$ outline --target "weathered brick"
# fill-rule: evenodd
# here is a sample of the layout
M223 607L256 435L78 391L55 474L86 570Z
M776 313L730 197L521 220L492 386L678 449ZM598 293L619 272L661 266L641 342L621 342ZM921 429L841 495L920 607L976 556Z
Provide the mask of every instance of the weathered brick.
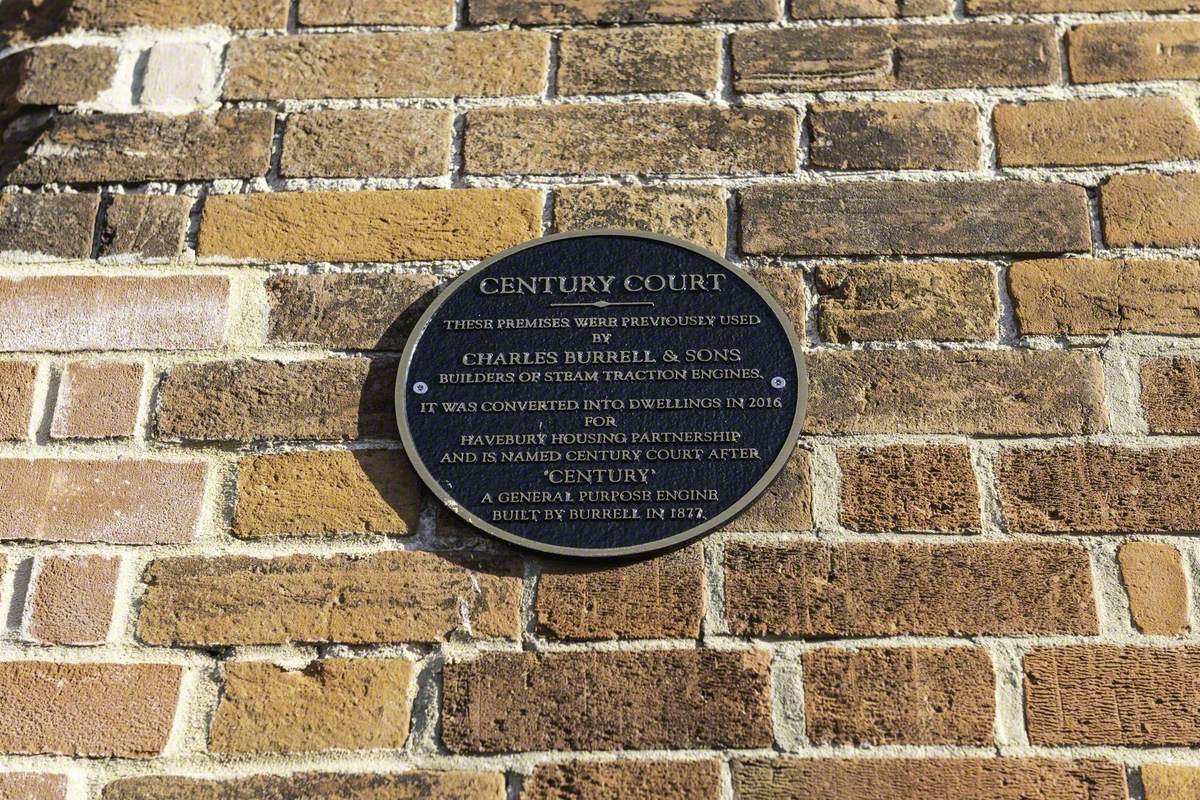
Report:
M1146 800L1190 800L1200 795L1200 767L1171 764L1147 764L1142 766L1140 772Z
M313 344L332 349L400 350L416 322L436 294L439 280L426 274L373 273L326 273L280 276L270 279L267 285L271 307L268 325L268 342Z
M220 51L203 42L180 42L166 40L154 44L146 54L137 102L143 109L173 111L207 107L217 102L219 90L218 83L221 71Z
M39 351L198 349L216 348L224 342L228 310L229 282L224 276L50 276L0 279L0 349Z
M541 234L542 192L529 190L480 188L383 191L266 193L211 196L205 201L197 254L205 259L302 262L323 261L411 261L483 258Z
M1200 53L1193 45L1200 33L1200 22L1185 20L1142 22L1118 22L1081 25L1072 29L1067 36L1067 51L1072 82L1080 83L1099 83L1103 82L1193 79L1200 78Z
M218 780L163 776L125 778L108 784L104 789L103 800L265 800L269 798L304 798L308 800L506 800L505 775L496 773L412 770L385 774L295 773L286 776L266 775Z
M160 384L157 427L159 437L204 441L249 441L291 439L333 440L397 436L393 396L397 362L393 359L333 358L302 361L229 361L183 364L174 367Z
M1156 433L1190 433L1200 431L1200 359L1185 357L1152 358L1143 362L1140 370L1141 390L1141 401L1150 430Z
M410 534L415 532L421 507L420 481L403 451L377 450L356 450L283 453L249 457L241 460L238 471L238 495L233 521L233 532L240 537L289 536L365 533Z
M182 669L176 665L154 664L82 663L60 664L42 661L0 661L0 752L24 754L58 754L81 757L107 757L148 758L160 753L167 741L175 713Z
M792 110L743 107L718 108L701 105L630 103L569 105L522 108L481 108L468 111L463 155L466 172L483 175L540 174L673 173L720 173L791 172L795 166L796 115Z
M1097 760L1075 761L1046 758L938 758L911 759L879 758L821 759L782 758L739 761L733 763L733 781L739 800L783 800L800 797L819 797L825 800L882 800L924 797L946 800L1025 800L1032 797L1053 800L1126 800L1126 778L1122 764Z
M543 92L548 66L549 37L545 33L524 31L450 31L442 32L403 32L297 36L237 39L230 46L227 58L228 70L224 88L224 99L433 97L534 95Z
M1008 287L1013 298L1016 323L1021 334L1058 336L1087 335L1107 336L1117 333L1200 335L1200 315L1195 311L1200 304L1200 263L1188 261L1134 260L1040 259L1014 263L1008 271Z
M923 263L884 262L865 264L821 264L814 271L815 288L820 292L818 326L823 339L839 342L888 340L984 340L995 338L998 309L993 269L989 264L933 262Z
M264 175L269 167L274 115L268 111L250 110L170 116L147 114L56 115L8 179L14 183L86 183L199 180L218 178L254 177Z
M927 433L1011 435L1048 435L1097 432L1107 429L1101 366L1095 354L1071 351L972 350L974 351L910 350L851 351L810 353L808 358L809 396L805 427L808 431L827 433Z
M1200 507L1192 500L1200 494L1200 448L1130 448L1093 445L1074 445L1043 449L1012 448L1003 453L998 467L1001 505L1010 529L1020 532L1049 533L1191 532L1200 529Z
M812 506L812 485L810 456L807 450L796 449L772 484L745 510L726 525L724 530L738 532L786 532L807 531L813 529Z
M704 612L704 566L702 548L693 546L647 560L598 566L566 564L550 567L540 576L534 609L540 630L551 637L564 639L699 638Z
M1200 245L1200 173L1181 173L1166 175L1136 173L1113 176L1100 186L1100 194L1104 239L1109 246L1186 247Z
M811 132L810 159L815 166L837 169L975 169L979 164L981 153L976 107L970 103L888 102L837 102L811 104L808 117Z
M951 10L951 3L946 0L790 0L791 17L798 19L850 18L885 18L940 15L949 14Z
M1036 253L1090 250L1091 242L1090 221L1086 193L1082 186L1011 181L965 182L853 182L823 185L805 184L782 184L751 187L742 191L741 242L744 253L805 256L842 255Z
M235 662L225 665L223 689L210 731L209 750L220 753L286 753L341 749L355 750L403 747L409 728L409 686L413 664L402 658L335 658L313 661L301 670L291 671L267 662Z
M100 231L99 256L105 258L134 257L138 259L173 259L182 252L194 199L186 196L116 195L106 209L103 226Z
M1118 555L1122 580L1128 596L1132 620L1141 632L1153 635L1175 635L1185 633L1189 630L1188 583L1179 552L1174 546L1161 542L1134 541L1121 544Z
M1161 648L1102 645L1034 648L1024 658L1026 721L1031 744L1057 746L1086 744L1136 746L1194 746L1200 743L1200 723L1195 712L1200 700L1200 647Z
M719 762L713 760L697 761L627 761L593 762L577 761L553 764L539 764L523 784L521 800L607 800L618 797L624 800L659 800L663 798L687 798L691 800L719 800L721 782Z
M647 27L624 29L590 29L566 31L561 35L557 76L557 92L562 95L647 92L691 92L699 94L715 91L719 79L723 35L717 30L667 27Z
M67 365L61 376L56 403L50 428L50 438L94 438L127 437L134 435L139 409L145 368L139 363L113 362L86 363L74 362Z
M1191 116L1177 99L1170 97L1128 97L1084 100L1051 100L1020 105L1002 104L996 107L993 119L997 140L997 155L1000 166L1079 166L1190 159L1200 155L1200 130Z
M1197 7L1195 0L965 0L965 12L970 15L1054 13L1059 12L1101 13L1116 11L1167 11L1178 10L1194 11Z
M437 642L467 628L476 637L515 638L520 630L519 607L522 584L519 565L503 560L421 552L385 552L363 557L297 555L267 559L240 556L166 559L152 562L143 576L146 586L137 633L142 640L155 644L194 645L279 644L289 642L340 643Z
M675 0L666 3L653 0L567 0L550 3L539 0L475 0L468 5L469 22L474 25L503 23L520 24L543 24L663 22L734 21L768 21L778 18L777 3L772 0Z
M66 45L50 45L28 49L17 54L8 63L16 72L17 87L14 98L17 102L28 105L64 105L91 101L110 86L116 71L118 52L115 48L104 46L73 47Z
M1053 25L1003 25L970 23L957 25L880 26L767 29L738 33L733 36L734 87L741 92L800 92L855 89L878 90L1043 85L1057 82L1060 76L1057 44Z
M207 470L202 462L173 462L153 460L0 459L0 472L6 479L0 483L0 540L99 542L123 544L179 543L193 540L200 516Z
M0 776L0 800L65 800L68 786L67 775L24 773L9 773Z
M300 0L298 11L298 22L304 26L383 25L409 25L440 26L452 24L455 18L455 0Z
M19 194L7 193L0 196L0 252L27 257L38 255L70 259L85 259L90 257L95 220L99 204L99 194Z
M748 270L753 278L778 304L791 324L794 331L804 331L807 324L807 312L806 291L803 272L797 268L786 267L752 267Z
M853 744L965 744L986 745L992 742L995 711L995 689L991 660L984 649L972 647L936 648L873 648L854 650L824 648L805 653L802 658L807 736L816 743Z
M537 653L489 652L469 661L444 665L441 714L443 743L453 753L610 749L705 749L770 747L773 738L769 692L769 655L764 651L669 650Z
M25 440L29 438L29 429L33 408L33 398L38 365L32 362L12 361L0 361L0 440Z
M839 522L854 530L877 532L977 532L981 531L980 498L969 451L962 445L893 445L878 448L864 447L838 449L837 456L841 474Z
M578 186L561 188L555 192L554 219L556 232L577 229L632 229L670 235L693 242L721 256L726 252L727 208L723 189L715 187Z
M163 0L72 0L69 19L75 26L106 30L130 27L177 28L213 24L234 29L283 28L287 25L288 0L192 0L186 3L163 2Z
M1088 552L1069 544L1012 542L931 545L879 543L832 544L797 542L771 545L734 544L726 547L725 561L726 612L731 630L738 635L774 635L812 638L907 635L1023 635L1059 633L1095 634L1098 630Z
M327 110L288 115L280 169L281 175L292 177L416 177L444 175L449 167L453 114L449 109L392 109Z
M106 641L112 621L117 580L120 567L119 557L93 556L44 556L40 558L29 590L26 638L43 643L64 644L98 644Z

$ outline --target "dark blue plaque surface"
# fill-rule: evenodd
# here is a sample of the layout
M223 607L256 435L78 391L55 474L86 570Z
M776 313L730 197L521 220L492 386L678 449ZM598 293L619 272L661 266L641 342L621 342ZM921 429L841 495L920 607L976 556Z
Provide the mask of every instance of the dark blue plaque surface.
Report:
M503 253L461 276L427 309L407 344L396 390L400 430L417 472L449 508L475 526L513 542L551 552L576 555L618 555L664 548L726 523L763 491L793 451L803 414L806 385L802 356L787 318L747 273L691 245L666 238L627 232L596 232L546 237Z

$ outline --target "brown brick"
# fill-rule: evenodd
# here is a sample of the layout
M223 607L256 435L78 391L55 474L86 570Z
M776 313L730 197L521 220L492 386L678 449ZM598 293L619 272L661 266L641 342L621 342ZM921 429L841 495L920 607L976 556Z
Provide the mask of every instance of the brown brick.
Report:
M1058 336L1089 335L1106 336L1118 333L1200 335L1200 320L1195 311L1200 304L1200 263L1188 261L1045 259L1017 262L1008 270L1008 286L1014 302L1016 320L1020 334Z
M804 256L843 255L1035 253L1089 250L1092 243L1086 193L1082 186L1011 181L965 182L853 182L826 184L780 184L751 187L742 191L741 241L743 253Z
M91 256L93 232L99 201L99 194L6 194L0 195L0 252L27 257L37 255L69 259L87 259Z
M1025 705L1028 736L1033 745L1058 746L1083 744L1137 746L1194 746L1200 743L1200 725L1194 712L1200 700L1200 686L1195 677L1200 667L1200 649L1192 647L1160 648L1105 645L1035 648L1025 655Z
M704 612L704 566L702 548L694 546L647 560L596 566L572 563L553 566L541 574L534 608L541 632L559 639L699 638Z
M192 0L186 3L163 2L163 0L72 0L70 19L75 26L107 30L129 27L181 28L210 24L236 29L275 28L280 30L287 25L288 0Z
M148 584L143 597L138 632L140 639L153 644L196 645L241 645L298 642L362 644L396 642L437 642L465 629L478 638L515 638L520 630L519 607L522 583L519 566L508 561L419 552L385 552L367 556L334 556L326 558L302 555L263 559L240 556L168 559L151 562L142 579Z
M1200 246L1200 173L1179 173L1168 175L1146 174L1126 174L1114 176L1101 185L1100 194L1105 242L1111 247L1134 246L1165 247Z
M282 175L290 177L415 177L444 175L448 172L452 132L453 114L449 109L396 109L327 110L288 115L280 171Z
M174 367L159 386L157 434L164 438L204 441L250 441L288 439L333 440L397 436L393 396L397 363L394 359L334 358L302 361L226 361L184 364Z
M557 92L561 95L678 91L700 94L716 91L721 66L722 34L717 30L667 27L648 27L624 29L590 29L566 31L561 35L557 76Z
M103 46L75 47L64 45L50 45L26 50L14 56L10 66L16 71L17 88L14 98L18 103L29 105L64 105L91 101L110 86L116 71L118 52L115 48Z
M210 196L205 203L197 250L200 258L267 262L468 260L483 258L541 234L542 192L529 190L477 188L382 191L266 193Z
M1200 430L1200 360L1186 356L1150 359L1143 362L1140 370L1141 386L1141 401L1150 430L1155 433L1190 433Z
M910 759L880 758L822 759L780 758L733 762L733 781L739 800L784 800L788 798L819 797L825 800L882 800L925 797L943 800L1024 800L1035 797L1044 800L1126 800L1126 778L1122 764L1097 760L1075 761L1046 758L932 758Z
M768 21L778 18L777 3L772 0L676 0L666 3L649 0L566 0L550 3L539 0L475 0L468 5L470 23L474 25L502 23L521 24L621 23L644 22L755 21Z
M720 255L726 252L727 210L724 190L718 187L703 187L581 186L562 188L556 191L554 205L555 231L579 229L634 229L669 235L690 241Z
M791 16L797 19L850 18L884 18L943 15L950 13L952 4L947 0L790 0Z
M548 66L549 37L545 33L522 31L442 31L293 36L239 39L230 44L224 95L226 100L485 96L534 95L543 92Z
M807 322L806 290L803 272L795 268L786 267L752 267L748 270L755 281L777 302L795 331L804 332Z
M74 362L67 365L62 374L50 430L50 438L94 438L127 437L134 435L139 409L145 368L139 363L111 362L87 363Z
M1063 633L1094 634L1098 632L1089 556L1084 549L1070 544L1013 542L956 544L824 543L799 542L769 545L735 544L726 547L725 564L726 610L731 630L738 635L774 635L812 638L908 635L1022 635Z
M107 757L148 758L160 753L166 743L174 718L182 670L179 666L163 664L70 663L62 664L39 661L0 662L0 752L24 754L58 754L80 757Z
M65 800L68 784L67 775L23 773L10 773L5 775L0 775L0 800Z
M1143 22L1118 22L1081 25L1072 29L1067 36L1067 50L1072 82L1077 83L1193 79L1200 78L1200 54L1193 45L1200 32L1200 22L1185 20Z
M975 350L971 351L923 350L883 350L810 353L808 358L809 390L806 430L824 433L933 433L991 435L1046 435L1099 432L1107 428L1101 365L1094 354L1072 351Z
M14 183L89 183L200 180L218 178L257 177L265 174L269 166L274 114L267 111L251 110L169 116L157 114L109 114L56 116L8 179Z
M181 543L193 540L200 516L207 471L205 463L150 460L0 459L0 472L7 480L0 482L0 540L97 542L121 544Z
M791 172L795 167L796 116L792 110L743 107L720 108L698 105L643 103L568 105L520 108L481 108L468 111L464 147L464 168L469 173L485 175L530 174L682 173L765 173Z
M1003 25L970 23L956 25L880 26L765 29L738 33L733 36L734 87L741 92L798 92L859 89L878 90L1044 85L1057 82L1060 76L1057 44L1053 25Z
M1000 104L994 113L998 160L1001 166L1079 166L1190 159L1200 155L1200 132L1191 116L1177 99L1169 97L1128 97L1085 100L1053 100L1020 105Z
M27 638L37 642L57 644L98 644L106 641L112 621L116 586L120 565L120 558L100 556L42 556L39 561L29 592Z
M626 761L607 762L574 761L565 763L537 765L532 776L524 781L521 796L522 800L608 800L615 797L624 800L659 800L663 798L686 798L690 800L717 800L720 796L720 767L717 761Z
M426 274L371 273L325 273L273 277L267 284L271 307L267 337L269 342L313 344L333 349L401 350L415 323L436 294L439 280Z
M450 0L300 0L297 19L302 26L380 25L406 25L439 26L453 24L455 17L455 1Z
M238 463L238 496L233 521L234 535L246 538L360 533L415 534L421 504L420 481L403 451L379 450L357 450L283 453L248 457Z
M1135 541L1122 544L1118 553L1121 575L1129 600L1132 620L1141 632L1152 635L1177 635L1189 630L1188 583L1179 552L1172 545L1160 542Z
M1101 13L1116 11L1163 11L1182 10L1191 11L1197 8L1195 0L965 0L965 13L972 15L1053 13L1058 12Z
M430 772L423 769L374 775L356 775L343 773L299 772L288 775L257 775L247 778L229 778L222 780L160 776L144 778L125 778L104 786L104 800L264 800L268 798L303 798L307 800L502 800L506 797L503 774L482 772Z
M981 531L980 498L969 451L962 445L894 445L877 448L863 447L838 449L837 454L841 475L839 519L842 525L855 530L877 532L977 532Z
M803 654L805 713L808 737L816 743L853 744L992 744L995 709L995 689L991 661L986 651L972 646L939 649L917 648L819 649Z
M1173 764L1147 764L1141 767L1141 778L1146 800L1191 800L1200 795L1200 768Z
M837 169L974 169L979 165L981 152L978 128L977 109L971 103L887 102L839 102L811 104L808 117L811 132L810 159L815 166Z
M638 651L531 653L488 652L469 662L449 663L443 668L442 741L452 753L482 753L543 750L706 749L768 747L773 741L769 692L769 655L764 651L664 650Z
M210 732L209 751L221 753L289 753L339 749L358 750L403 747L409 730L409 687L413 664L401 658L335 658L313 661L302 670L290 671L269 662L236 662L225 665L223 689Z
M51 276L0 279L0 349L40 351L200 349L220 347L225 339L229 289L228 279L222 276Z
M888 262L865 264L823 264L816 267L814 274L815 285L819 294L819 329L823 338L830 341L983 340L995 338L998 309L993 268L989 264L933 262L923 263Z
M0 440L28 440L33 406L34 387L37 373L37 365L31 362L11 361L0 361Z
M723 530L738 532L788 532L807 531L813 529L812 506L812 486L810 456L807 450L796 449L772 484L744 511L727 524Z
M174 259L182 252L194 198L183 196L115 195L106 210L104 224L100 232L99 257L133 256L139 259Z
M1200 528L1200 507L1192 500L1200 494L1200 448L1128 448L1093 445L1074 445L1043 449L1014 448L1003 453L998 468L1002 509L1012 530L1020 532L1051 533L1192 532Z

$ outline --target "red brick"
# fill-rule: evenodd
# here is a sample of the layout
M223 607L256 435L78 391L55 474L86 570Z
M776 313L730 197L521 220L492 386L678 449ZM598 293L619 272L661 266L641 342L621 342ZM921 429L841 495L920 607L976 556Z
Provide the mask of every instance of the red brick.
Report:
M136 777L117 780L104 787L103 800L266 800L270 798L303 800L506 800L505 775L499 773L410 770L401 772L364 774L300 772L282 776L264 775L216 780L169 776Z
M537 25L542 24L664 22L735 21L768 21L778 18L777 3L772 0L674 0L670 3L650 2L629 2L625 0L566 0L550 3L539 0L474 0L468 7L470 23L474 25L504 23Z
M799 542L769 545L733 544L725 549L726 614L733 634L755 636L767 635L812 638L911 635L1023 635L1061 633L1091 634L1098 632L1088 552L1072 544L1015 542L958 544L824 543Z
M139 363L113 362L87 363L74 362L66 366L60 380L57 399L50 430L51 438L99 438L132 436L135 430L141 398L145 367Z
M34 387L37 373L37 365L31 362L11 361L0 361L0 440L25 440L29 438L28 434L33 408Z
M135 277L131 276L55 276L0 279L0 349L37 351L199 349L219 347L224 342L228 307L229 285L226 277L206 276Z
M27 637L35 641L60 644L98 644L106 641L112 622L116 587L120 565L120 558L100 556L44 556L39 559L29 592Z
M52 774L18 773L10 773L6 775L0 775L0 800L65 800L68 784L67 776Z
M156 460L2 459L0 471L7 479L0 483L0 540L99 542L123 544L179 543L193 540L200 518L207 468L202 462L172 462Z
M1200 23L1192 20L1117 22L1081 25L1072 29L1067 36L1067 49L1072 82L1091 83L1160 80L1189 80L1200 78L1200 56L1192 45L1200 31Z
M1188 357L1152 358L1143 362L1140 373L1141 389L1141 400L1150 430L1156 433L1189 433L1200 431L1200 359Z
M879 448L860 447L838 449L837 454L841 477L839 522L855 530L879 532L977 532L981 530L980 497L968 449L964 446L940 445L893 445Z
M1105 242L1111 247L1138 246L1161 247L1186 247L1200 245L1200 173L1180 173L1165 175L1142 173L1115 175L1100 186L1100 199Z
M609 800L614 797L623 800L661 800L667 798L685 798L689 800L717 800L721 795L720 763L714 760L698 761L658 761L627 760L608 762L575 761L564 763L536 765L532 775L523 782L521 800Z
M182 671L181 667L163 664L70 663L65 665L41 661L11 661L0 663L0 752L23 754L58 754L80 757L106 757L149 758L161 752L169 736L175 713Z
M44 257L68 259L88 259L91 255L95 221L100 199L99 194L19 194L7 193L0 196L0 252L22 259Z

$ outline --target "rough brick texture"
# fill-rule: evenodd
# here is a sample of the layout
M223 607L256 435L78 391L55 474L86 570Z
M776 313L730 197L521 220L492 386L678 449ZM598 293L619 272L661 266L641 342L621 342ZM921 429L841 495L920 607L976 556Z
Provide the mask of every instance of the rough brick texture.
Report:
M665 189L654 187L585 186L564 188L557 191L554 198L554 218L556 231L579 229L634 229L669 235L695 243L719 255L726 251L727 215L726 201L722 190L712 187Z
M523 783L522 797L526 800L605 800L612 797L620 797L627 800L655 800L666 797L693 798L697 800L717 800L720 796L721 782L719 764L714 761L638 761L597 763L577 761L563 764L543 764L536 767L532 776Z
M300 0L297 19L302 26L360 25L444 25L454 22L455 6L453 0L364 0Z
M28 438L33 405L37 367L36 363L21 361L0 361L0 440L24 440Z
M975 107L967 103L934 104L913 102L844 102L812 104L808 118L811 131L810 158L814 165L836 169L975 169L982 155Z
M1188 433L1200 430L1200 409L1196 404L1200 397L1200 360L1186 357L1152 359L1143 363L1141 370L1141 398L1150 430L1157 433Z
M1185 247L1200 244L1200 211L1195 200L1200 194L1200 174L1186 173L1163 175L1135 173L1115 176L1102 184L1100 192L1104 238L1109 246Z
M65 45L51 45L23 51L14 56L13 69L17 71L15 101L27 105L67 105L95 100L98 95L109 87L116 71L118 51L110 47L73 47Z
M286 25L288 4L285 0L201 0L182 4L151 0L75 0L71 6L71 21L79 27L109 29L136 26L168 28L215 24L237 29L256 28L282 28Z
M34 641L57 644L99 644L106 640L112 622L116 584L120 567L120 559L101 556L77 556L73 557L44 557L39 563L29 591L27 636Z
M117 195L105 209L104 225L100 232L99 255L104 258L130 260L173 259L181 253L189 223L189 216L194 201L190 197L147 195Z
M807 531L813 527L811 462L809 453L802 449L797 449L769 487L744 511L727 524L726 529L732 531L770 532Z
M135 431L141 400L145 369L141 363L115 362L75 363L67 365L60 377L57 400L50 428L50 436L54 438L82 438L93 439L131 436Z
M1119 22L1081 25L1071 30L1068 36L1068 55L1072 80L1079 83L1093 83L1165 79L1193 79L1200 76L1200 56L1190 44L1200 30L1200 23L1189 21Z
M849 528L866 531L888 531L977 532L981 530L980 497L968 450L961 446L916 446L894 445L889 447L841 449L837 453L841 479L839 521Z
M582 30L565 32L560 41L557 88L564 95L588 94L683 91L702 94L716 89L720 71L721 37L718 31L682 28L634 28L626 30Z
M96 194L51 195L35 194L0 194L0 252L27 258L45 257L71 259L88 258L91 253L94 222L101 198Z
M1200 768L1168 764L1147 764L1141 768L1141 778L1147 800L1186 800L1200 792Z
M0 776L0 800L65 800L68 782L67 777L63 775L27 773L18 772Z
M1143 633L1154 635L1174 635L1186 632L1189 628L1188 583L1179 552L1174 546L1162 542L1134 541L1120 545L1119 556L1121 577L1128 596L1133 623Z
M448 111L436 109L369 109L349 111L317 111L291 115L287 118L280 172L287 177L414 177L439 175L448 171L453 115Z
M302 772L285 776L267 775L217 780L167 776L125 778L108 784L103 791L103 800L260 800L271 797L287 798L300 797L323 800L503 800L506 796L504 775L498 773L414 770L400 773L361 774Z
M733 21L765 21L777 18L777 4L768 0L677 0L673 2L657 2L653 0L566 0L562 2L546 3L539 0L477 0L469 6L470 22L476 24L510 23L523 24L666 22Z

